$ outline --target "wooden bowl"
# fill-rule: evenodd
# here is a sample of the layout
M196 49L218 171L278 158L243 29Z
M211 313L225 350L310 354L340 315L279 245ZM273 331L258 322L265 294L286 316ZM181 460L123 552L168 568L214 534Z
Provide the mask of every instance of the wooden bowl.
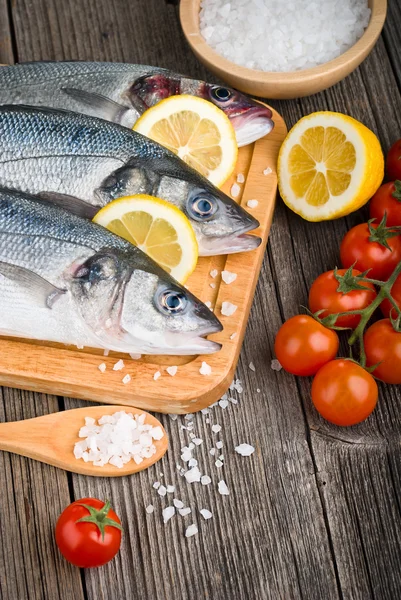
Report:
M360 65L373 48L381 32L385 21L387 9L387 0L369 0L369 6L372 11L371 19L367 28L361 38L345 53L333 60L313 68L291 72L266 72L254 69L245 68L227 60L218 54L209 46L200 33L199 20L200 0L181 0L180 9L180 18L185 37L198 59L220 78L241 91L257 96L280 99L289 99L306 96L319 92L335 84L344 78Z

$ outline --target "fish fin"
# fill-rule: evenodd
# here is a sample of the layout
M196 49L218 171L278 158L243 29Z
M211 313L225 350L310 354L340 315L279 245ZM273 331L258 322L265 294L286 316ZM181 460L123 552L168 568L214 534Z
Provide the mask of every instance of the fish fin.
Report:
M55 286L37 274L23 267L1 261L0 262L0 274L19 285L26 290L35 302L43 306L43 307L52 308L57 299L67 291Z
M93 115L113 122L120 123L124 114L130 109L100 94L79 89L73 88L62 88L62 91L80 104L85 106L91 109Z
M55 205L77 216L91 220L100 208L92 205L74 196L53 192L43 191L36 195L41 200Z

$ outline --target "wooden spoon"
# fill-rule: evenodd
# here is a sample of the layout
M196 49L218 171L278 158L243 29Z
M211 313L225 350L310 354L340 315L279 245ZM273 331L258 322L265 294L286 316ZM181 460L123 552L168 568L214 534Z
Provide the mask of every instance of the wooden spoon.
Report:
M97 419L104 415L122 411L131 412L135 414L144 414L142 410L135 408L130 409L125 406L103 405L82 408L58 412L35 418L14 422L0 423L0 450L11 452L43 462L71 472L92 476L99 476L112 477L129 475L147 468L158 461L166 452L168 445L168 441L166 433L160 422L148 412L144 423L162 427L164 435L161 440L154 442L157 450L155 454L138 465L133 459L120 468L107 464L102 467L94 466L92 462L85 463L82 459L76 459L73 453L74 445L79 440L78 433L84 422L85 417L91 417Z

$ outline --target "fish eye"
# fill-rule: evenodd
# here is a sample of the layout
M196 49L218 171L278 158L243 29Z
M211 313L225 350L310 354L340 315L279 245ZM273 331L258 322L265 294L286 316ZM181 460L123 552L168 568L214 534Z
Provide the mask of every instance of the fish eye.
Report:
M215 99L220 102L225 102L229 100L232 96L232 94L231 90L224 87L217 86L219 87L212 88L211 93L214 99Z
M164 311L171 315L181 314L185 309L187 304L187 300L184 293L178 291L170 290L165 290L161 295L160 299L161 305Z
M74 279L80 279L84 282L91 284L97 282L111 279L115 276L116 268L115 262L112 257L107 256L103 256L94 260L89 259L86 263L79 268L74 277Z
M192 198L189 204L189 211L192 217L200 221L206 220L215 214L217 209L217 205L215 199L205 194L199 194Z

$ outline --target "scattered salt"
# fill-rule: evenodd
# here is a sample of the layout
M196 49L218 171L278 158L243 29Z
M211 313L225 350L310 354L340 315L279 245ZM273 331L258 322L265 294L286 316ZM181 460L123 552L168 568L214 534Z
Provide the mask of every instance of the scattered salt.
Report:
M254 373L256 370L253 362L250 362L249 365L249 369L253 371Z
M216 278L216 277L218 274L219 273L217 269L214 269L210 271L210 275L212 278Z
M210 283L209 286L213 289L217 288L216 287L216 284L214 283Z
M167 488L167 493L174 493L175 489L175 486L173 485L168 485Z
M257 207L259 203L258 200L254 199L250 199L252 200L247 201L247 206L250 208L255 208Z
M229 271L223 270L221 274L222 275L222 279L226 284L230 284L236 280L237 276L237 274Z
M174 498L173 501L174 506L178 509L182 509L184 507L184 503L183 502L179 500Z
M124 367L124 362L121 358L117 363L114 364L113 369L114 371L118 371L123 369Z
M282 365L281 364L277 359L272 359L271 362L271 369L276 371L280 371L282 369Z
M153 483L153 488L157 490L157 488L158 490L161 484L159 481L157 481Z
M165 496L167 492L167 488L165 486L161 485L157 491L160 496L163 497Z
M221 425L217 424L213 424L215 425L212 425L212 430L215 434L216 433L220 432L222 428Z
M223 462L219 459L215 461L215 465L217 468L221 468L223 466Z
M209 451L209 453L213 456L215 455L216 451L216 449L215 448L211 448Z
M177 372L178 368L177 366L168 366L166 370L169 375L171 376L175 376Z
M201 478L201 484L203 485L207 485L211 483L211 478L209 476L205 475L204 474Z
M135 353L130 353L130 355L131 359L135 360L139 360L142 356L141 354Z
M103 374L106 370L106 365L105 363L101 363L98 367L99 371L101 371Z
M272 173L272 169L269 167L267 167L263 172L264 175L266 176Z
M109 349L105 349L103 353L103 356L107 357L108 356L110 351Z
M224 409L227 408L227 407L229 404L228 400L224 399L226 400L220 400L219 402L219 406Z
M170 414L168 415L172 421L176 421L178 417L178 415L176 414Z
M122 380L123 384L128 384L131 380L131 376L128 374L126 374L123 378Z
M216 443L216 447L217 449L221 449L223 446L223 442L221 441L217 441Z
M240 172L237 176L237 183L243 183L245 182L245 178L243 174L241 173Z
M189 470L185 473L185 478L188 483L200 482L201 478L201 473L198 468L199 467L195 466Z
M191 513L191 508L187 507L179 509L179 513L181 516L185 516Z
M231 192L230 190L231 195L233 198L237 198L239 194L241 189L239 185L236 183L234 183L231 188Z
M210 310L211 308L211 301L206 301L205 304Z
M158 371L154 373L153 378L155 381L159 379L161 375L161 373L162 372Z
M199 368L199 373L202 375L209 375L212 373L212 369L210 365L209 365L204 361L202 361L202 364L200 370Z
M193 524L186 528L185 537L191 537L197 534L198 533L198 529L196 525L194 524Z
M154 511L154 506L152 505L148 505L145 509L145 511L149 514L153 513Z
M201 445L203 442L204 441L200 438L198 438L194 437L192 441L193 441L193 443L197 446Z
M218 484L218 490L221 495L229 495L229 491L227 486L224 480L221 480Z
M205 520L211 519L213 515L212 514L209 510L205 509L202 509L199 511Z
M191 467L196 467L198 465L198 461L196 459L192 458L188 461L188 467L193 468Z
M174 515L175 513L175 507L173 507L169 506L171 507L167 507L162 511L163 521L165 525Z
M235 451L242 456L250 456L255 451L254 447L246 443L243 443L236 447L235 446Z
M230 302L224 301L222 304L221 310L221 314L225 316L232 316L236 311L238 307Z
M230 335L230 340L232 340L236 337L237 333L238 332L234 332L234 333Z

